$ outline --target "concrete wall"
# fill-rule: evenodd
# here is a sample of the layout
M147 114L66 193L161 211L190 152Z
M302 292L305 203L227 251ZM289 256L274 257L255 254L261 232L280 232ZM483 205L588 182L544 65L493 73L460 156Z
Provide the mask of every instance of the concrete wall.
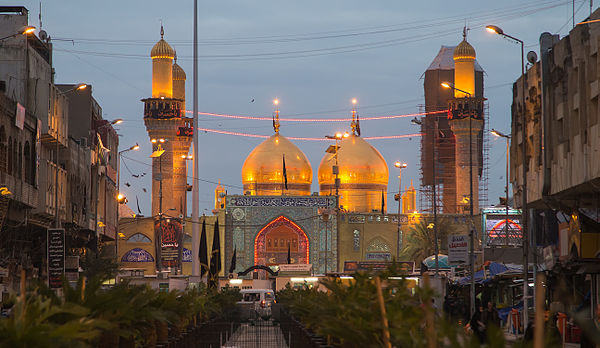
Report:
M527 72L526 81L525 101L527 122L526 132L527 138L527 162L529 169L527 174L528 190L528 201L533 207L542 208L548 206L542 200L552 200L556 206L581 207L594 206L594 195L600 182L600 163L597 159L600 152L600 133L598 99L599 90L598 57L598 49L600 41L600 27L592 25L581 25L574 28L568 36L548 46L547 56L543 47L540 53L541 61L533 65ZM512 111L511 179L517 205L521 204L522 166L522 131L521 122L523 109L522 100L523 92L522 79L515 81ZM592 14L591 19L600 19L600 9ZM541 36L547 40L552 41L550 36Z

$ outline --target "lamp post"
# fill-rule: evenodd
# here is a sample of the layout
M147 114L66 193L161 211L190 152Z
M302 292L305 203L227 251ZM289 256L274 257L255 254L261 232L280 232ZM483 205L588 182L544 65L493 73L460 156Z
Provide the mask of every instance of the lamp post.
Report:
M493 128L490 132L494 135L498 137L505 138L506 142L506 170L505 177L506 175L505 185L506 199L505 203L506 207L505 212L506 217L505 226L505 235L506 239L505 242L505 246L509 246L509 209L508 205L509 189L509 154L510 138L512 137L494 129Z
M339 217L339 193L340 183L339 174L338 157L339 143L343 138L347 138L350 134L338 132L332 136L328 135L324 138L335 140L335 145L329 146L325 152L334 154L335 161L335 165L332 166L332 172L335 176L334 187L335 185L336 207L336 219L340 218ZM328 263L328 237L326 232L325 249L326 247L325 254L326 252L325 261L325 273L327 273Z
M399 258L402 240L402 233L401 229L400 216L402 209L402 188L401 183L402 169L407 167L407 163L399 162L401 161L397 161L394 163L395 167L399 169L399 173L398 177L399 181L398 202L398 214L397 237L397 249L396 255L397 261Z
M121 156L125 153L131 151L135 151L139 150L140 146L136 142L136 144L126 149L122 150L118 152L117 165L117 190L118 194L117 199L119 204L124 204L128 202L125 196L121 194L120 189L120 176L121 172L120 170ZM116 251L115 253L118 261L119 254L118 253L118 246L120 235L120 231L118 219L119 219L119 209L117 209L117 222L116 241L115 245Z
M475 288L475 257L474 246L475 240L474 236L475 232L473 223L474 219L473 187L473 174L472 127L472 116L469 114L469 187L469 201L470 223L469 230L470 252L469 259L470 263L471 283L470 300L471 316L475 311ZM472 98L472 94L456 87L452 83L444 82L440 85L445 88L450 88L466 94L468 98Z
M23 27L19 32L0 38L0 41L3 41L10 38L20 35L25 35L32 34L35 30L36 28L33 26L25 26L27 27Z
M162 138L157 139L151 139L151 143L157 145L156 150L149 156L152 158L158 158L159 160L159 212L158 211L159 219L159 232L155 236L156 251L157 269L160 273L162 270L162 257L161 253L162 237L162 219L163 221L162 212L162 202L163 194L162 190L163 186L162 167L162 156L165 151L162 147L162 144L166 142L166 139Z
M527 193L527 174L528 168L526 143L527 144L526 124L527 120L526 113L526 103L525 96L526 88L524 54L524 42L517 38L507 34L499 27L494 25L487 25L486 30L512 40L520 44L521 48L521 71L522 91L521 95L522 99L521 121L522 161L522 187L521 191L522 197L522 215L521 219L523 235L522 241L523 251L523 300L524 328L527 328L528 318L528 307L527 303L528 289L528 275L529 243Z
M98 234L98 209L100 177L99 176L97 181L96 179L95 191L94 214L94 232L97 239L96 242L96 246L98 246L99 237ZM107 122L101 125L96 127L92 130L96 138L100 136L98 132L99 130L109 126L120 124L124 121L119 118L112 120ZM84 90L89 86L86 84L79 84L67 92ZM97 163L97 170L100 165L100 163ZM102 151L101 147L98 152ZM118 240L118 233L116 237ZM97 144L100 145L100 143ZM105 213L106 216L106 210Z
M437 137L437 129L438 115L435 115L434 130L432 138L432 192L433 194L432 207L434 218L433 226L434 238L434 251L435 267L435 271L436 277L439 273L439 258L438 256L439 252L438 248L437 217L437 196L436 181L437 183L436 174L435 145L435 141ZM411 120L412 125L413 124L422 126L422 120L418 119L416 117Z
M60 229L61 225L58 202L58 192L59 160L59 152L60 148L59 131L59 126L57 121L56 130L56 154L55 158L56 162L55 189L55 227ZM80 83L73 88L61 93L65 96L69 93L86 89L88 85L86 84ZM26 27L21 33L25 35L34 31L36 27ZM15 34L11 36L19 35ZM63 122L67 122L64 119ZM4 39L3 37L0 41Z

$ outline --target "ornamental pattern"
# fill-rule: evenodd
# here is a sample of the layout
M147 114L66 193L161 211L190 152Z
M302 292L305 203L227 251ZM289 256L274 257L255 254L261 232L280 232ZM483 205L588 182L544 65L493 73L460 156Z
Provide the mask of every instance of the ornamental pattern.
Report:
M330 217L326 223L318 212L325 210L334 210L336 205L334 196L290 196L286 197L234 196L227 196L226 211L225 250L226 269L228 269L234 247L237 247L237 265L236 270L244 270L256 264L254 257L254 245L256 237L260 230L279 217L284 216L299 226L308 239L309 257L307 263L311 263L315 273L323 273L325 269L325 260L327 260L328 271L336 271L338 254L337 247L337 228L336 219ZM233 211L240 206L244 208L245 216L241 222L233 217ZM320 241L325 239L326 234L328 242L327 252L325 252L326 245Z
M228 201L227 206L252 207L324 207L331 206L335 198L320 196L296 197L272 197L250 196L235 196L231 197L228 197Z
M150 253L143 249L139 248L134 248L129 251L122 256L121 262L154 262L154 259Z
M382 238L378 237L377 237L370 241L370 242L367 247L367 252L390 252L390 248L388 243Z

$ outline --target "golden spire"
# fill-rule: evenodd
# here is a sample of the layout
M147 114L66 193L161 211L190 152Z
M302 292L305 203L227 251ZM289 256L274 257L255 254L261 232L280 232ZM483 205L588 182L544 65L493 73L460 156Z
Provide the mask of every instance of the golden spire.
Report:
M278 107L279 101L277 98L273 100L273 103L275 107L275 110L273 118L273 126L275 133L279 133L280 124L279 117L279 111Z
M357 108L356 110L357 99L353 97L352 102L353 106L352 113L352 120L351 125L352 133L356 135L360 136L360 127L359 122Z

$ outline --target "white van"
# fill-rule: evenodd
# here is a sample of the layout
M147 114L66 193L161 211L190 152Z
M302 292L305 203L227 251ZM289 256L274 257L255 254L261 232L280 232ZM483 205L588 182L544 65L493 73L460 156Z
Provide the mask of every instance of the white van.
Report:
M243 304L246 303L252 303L263 308L271 307L273 303L276 303L275 298L274 291L270 289L243 289L239 292L242 294L242 300L237 303Z

